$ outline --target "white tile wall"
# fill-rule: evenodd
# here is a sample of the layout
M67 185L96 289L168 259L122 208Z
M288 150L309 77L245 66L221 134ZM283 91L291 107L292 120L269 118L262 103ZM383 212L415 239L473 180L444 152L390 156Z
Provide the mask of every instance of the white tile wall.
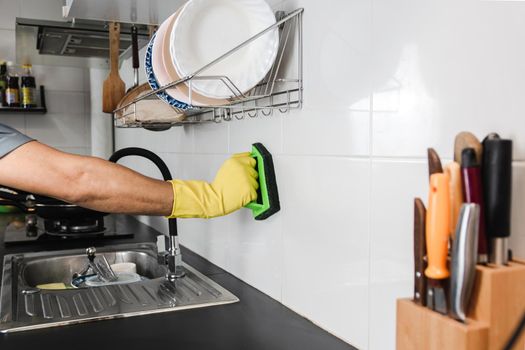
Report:
M40 141L68 152L83 154L91 154L91 118L89 73L88 69L61 67L40 66L36 65L32 68L38 85L44 85L46 89L46 100L49 114L44 115L27 113L27 114L0 115L0 123L8 124ZM61 12L62 0L1 0L0 5L0 60L7 60L15 62L15 17L55 19L61 19Z
M525 2L487 2L472 0L325 0L271 0L274 8L289 10L304 6L304 108L300 111L253 120L234 121L227 124L180 128L160 133L138 130L117 130L117 147L142 146L161 153L177 177L211 180L217 168L229 153L248 151L252 142L261 141L273 152L282 204L282 211L265 222L254 222L246 209L224 218L209 220L178 220L182 243L360 349L395 349L395 300L412 294L412 218L414 197L427 198L426 147L435 147L445 160L451 158L454 135L461 130L470 130L481 138L492 130L515 141L513 208L511 244L515 255L525 257L525 125L523 121L525 81ZM159 229L166 229L164 219L143 219ZM132 160L128 164L156 176L147 166ZM124 65L123 75L131 80L129 64Z

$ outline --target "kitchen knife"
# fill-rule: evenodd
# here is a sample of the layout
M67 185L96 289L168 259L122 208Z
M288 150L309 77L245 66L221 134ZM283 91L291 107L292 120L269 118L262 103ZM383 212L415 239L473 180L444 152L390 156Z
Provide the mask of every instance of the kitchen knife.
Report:
M471 148L475 151L478 164L481 164L482 160L482 145L478 139L475 135L469 132L461 132L455 137L454 150L454 159L457 163L461 163L462 151L466 148Z
M486 210L487 234L490 239L491 247L490 262L499 265L504 265L508 263L508 238L510 234L511 200L512 172L512 140L500 139L497 135L485 139L483 144L484 148L483 159L483 173L484 181L483 186L486 205Z
M479 205L480 209L478 237L478 263L488 263L488 250L487 237L485 228L484 205L483 187L480 164L478 163L476 154L474 149L470 148L467 148L462 151L462 164L461 162L463 184L465 203L475 203Z
M451 235L453 241L455 237L456 228L460 212L461 207L464 201L463 194L463 187L461 175L461 167L457 162L453 161L445 166L444 172L448 175L449 179L450 207L451 211L450 216L450 220L449 231Z
M469 203L462 206L454 240L451 257L450 303L450 312L452 317L464 322L466 321L466 314L473 288L476 270L478 238L480 211L480 205L473 203Z
M436 173L431 175L430 180L430 188L428 206L426 217L426 235L427 261L428 265L425 271L425 275L428 279L427 306L443 314L447 314L447 305L445 289L446 280L449 276L449 272L447 265L449 231L450 209L449 182L448 176L443 173Z
M426 278L424 272L426 265L425 259L426 255L425 232L425 222L426 210L422 200L419 198L415 198L414 203L414 266L415 270L414 283L414 302L422 306L426 306L427 286Z
M432 174L437 173L441 173L444 171L443 170L440 158L436 151L432 148L428 148L427 151L428 160L429 178Z

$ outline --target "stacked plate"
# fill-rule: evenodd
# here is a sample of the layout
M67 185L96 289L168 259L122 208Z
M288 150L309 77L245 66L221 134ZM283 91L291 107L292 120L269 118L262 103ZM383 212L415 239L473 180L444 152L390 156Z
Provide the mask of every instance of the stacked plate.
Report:
M246 93L255 87L269 72L276 58L279 44L278 29L273 29L236 51L216 61L221 56L258 33L275 23L275 17L269 5L263 0L190 0L163 22L148 44L145 59L145 66L148 82L153 90L196 74L193 78L166 90L157 93L158 97L171 106L184 110L190 108L206 106L218 106L228 104L231 98Z

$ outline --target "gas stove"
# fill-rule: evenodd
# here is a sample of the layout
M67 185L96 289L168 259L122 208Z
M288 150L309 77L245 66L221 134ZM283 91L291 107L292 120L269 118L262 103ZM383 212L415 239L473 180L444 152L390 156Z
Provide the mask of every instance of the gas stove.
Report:
M24 243L48 241L57 241L81 239L128 237L134 236L133 234L117 231L115 218L111 216L101 216L76 219L58 219L56 220L44 219L34 214L26 215L25 214L3 216L6 223L6 228L4 232L4 243L8 244L13 243Z

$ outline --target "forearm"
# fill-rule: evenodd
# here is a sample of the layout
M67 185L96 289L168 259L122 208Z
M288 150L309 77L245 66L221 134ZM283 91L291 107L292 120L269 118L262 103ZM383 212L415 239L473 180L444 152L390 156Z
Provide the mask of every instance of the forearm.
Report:
M167 215L171 213L173 202L173 193L169 183L147 177L122 166L101 159L68 154L36 142L30 142L17 149L0 160L0 183L4 185L35 193L49 196L92 209L107 212L136 214Z

